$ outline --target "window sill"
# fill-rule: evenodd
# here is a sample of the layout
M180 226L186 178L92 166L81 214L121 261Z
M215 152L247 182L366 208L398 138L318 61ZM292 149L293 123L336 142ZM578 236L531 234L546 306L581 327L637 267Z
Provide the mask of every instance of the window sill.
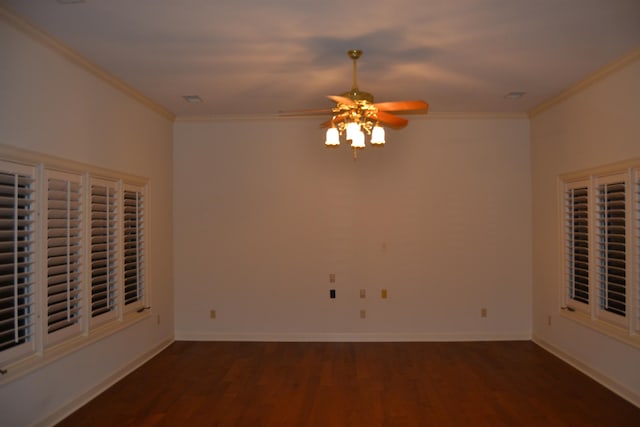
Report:
M596 318L592 318L589 314L578 311L573 312L565 311L561 311L561 316L567 319L574 321L608 337L615 339L635 348L640 349L640 335L628 332L630 331L622 327L611 324Z
M122 320L115 321L104 324L91 331L87 335L82 335L45 349L41 352L26 357L12 364L1 367L7 372L0 376L0 386L14 381L19 378L71 354L89 345L111 336L152 316L148 309L141 313L133 312L126 314Z

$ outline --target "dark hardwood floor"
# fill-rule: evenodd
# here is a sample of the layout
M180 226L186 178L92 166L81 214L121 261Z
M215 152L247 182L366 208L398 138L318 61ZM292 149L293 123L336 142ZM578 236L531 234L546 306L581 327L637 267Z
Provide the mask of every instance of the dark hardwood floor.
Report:
M531 342L399 343L261 343L239 342L176 342L150 361L60 423L61 427L74 426L409 426L640 426L640 410Z

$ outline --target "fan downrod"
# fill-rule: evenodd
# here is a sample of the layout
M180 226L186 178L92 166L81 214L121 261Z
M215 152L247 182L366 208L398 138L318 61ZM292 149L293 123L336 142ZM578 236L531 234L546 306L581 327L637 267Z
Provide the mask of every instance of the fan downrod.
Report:
M357 60L362 56L362 50L354 49L347 51L348 56L353 60L353 84L351 90L342 94L342 96L349 98L354 101L366 101L372 104L374 99L372 94L364 91L360 91L358 87L357 80Z

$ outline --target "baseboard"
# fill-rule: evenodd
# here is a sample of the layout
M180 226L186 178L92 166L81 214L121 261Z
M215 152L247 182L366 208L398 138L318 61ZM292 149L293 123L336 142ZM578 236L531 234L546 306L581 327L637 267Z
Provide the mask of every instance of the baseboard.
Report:
M640 408L640 395L636 392L621 384L599 371L586 364L538 336L534 335L531 340L538 345L575 368L626 400Z
M176 341L244 341L267 342L413 342L450 342L473 341L514 341L531 340L530 332L516 333L240 333L184 332L176 331Z
M34 426L41 427L53 426L90 401L152 358L174 342L173 337L163 341L158 345L146 352L117 371L104 380L81 395L54 412L37 422Z

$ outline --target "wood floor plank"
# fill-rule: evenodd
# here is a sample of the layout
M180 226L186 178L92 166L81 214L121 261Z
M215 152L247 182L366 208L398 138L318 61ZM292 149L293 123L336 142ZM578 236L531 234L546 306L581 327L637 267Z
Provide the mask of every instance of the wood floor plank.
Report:
M60 423L59 427L88 426L279 426L462 426L640 426L640 409L616 395L531 342L397 343L260 343L238 342L176 342L150 361Z

